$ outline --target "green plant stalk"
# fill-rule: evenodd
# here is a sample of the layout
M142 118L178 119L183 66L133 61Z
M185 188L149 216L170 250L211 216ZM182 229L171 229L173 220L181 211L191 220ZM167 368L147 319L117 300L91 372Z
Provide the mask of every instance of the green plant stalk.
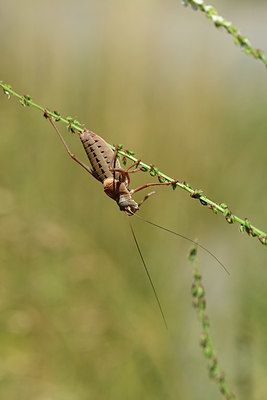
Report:
M217 204L202 194L202 190L195 190L191 188L190 184L184 181L185 182L178 182L171 186L174 188L179 187L189 193L192 198L199 199L201 204L207 206L216 214L219 212L223 214L227 222L231 224L237 221L240 225L240 231L245 232L252 237L258 237L258 238L262 244L267 245L267 234L261 230L250 224L248 218L242 219L232 214L227 205L224 203ZM47 113L57 121L61 121L67 124L68 130L72 132L78 131L83 132L85 128L76 120L74 120L70 117L63 118L59 113L55 111L51 112L45 108L40 106L34 102L29 95L21 95L15 92L10 86L0 82L0 87L3 88L5 94L9 97L11 94L19 99L21 104L24 106L32 106L43 112ZM141 161L137 164L142 167L144 170L149 172L151 176L157 176L160 181L166 181L170 182L175 180L162 172L161 172L153 165L149 165ZM122 151L122 144L119 147L119 153L123 158L123 162L127 158L136 163L137 159L133 156L134 152L126 150ZM109 146L114 149L113 145Z
M197 245L191 248L189 256L189 261L194 264L193 275L193 282L192 286L191 291L193 298L193 305L196 310L203 329L200 339L200 346L202 347L204 356L208 362L208 366L209 376L218 386L220 391L226 400L231 400L236 399L235 395L231 392L226 381L225 375L222 370L218 362L217 356L212 343L210 331L210 324L208 316L205 312L206 306L205 291L203 286L201 282L202 278L199 272L198 266L197 251Z
M248 38L242 35L238 29L232 25L231 21L228 21L223 17L219 15L217 11L214 7L210 5L206 5L203 0L182 0L182 4L185 6L191 5L193 9L202 11L206 16L209 19L213 21L216 28L220 28L221 27L227 31L234 39L234 43L244 49L245 53L252 56L257 59L263 62L267 68L267 59L264 55L262 50L257 49L253 48Z

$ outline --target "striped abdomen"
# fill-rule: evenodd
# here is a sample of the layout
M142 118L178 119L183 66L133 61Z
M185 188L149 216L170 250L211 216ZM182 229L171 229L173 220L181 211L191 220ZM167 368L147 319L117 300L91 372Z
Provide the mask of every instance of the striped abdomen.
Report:
M93 170L97 179L103 183L106 178L113 177L113 173L109 170L114 152L104 140L98 135L91 131L85 131L80 134L80 138L92 166L92 170ZM116 160L116 168L120 168L120 164L118 160ZM115 172L115 178L119 179L120 174Z

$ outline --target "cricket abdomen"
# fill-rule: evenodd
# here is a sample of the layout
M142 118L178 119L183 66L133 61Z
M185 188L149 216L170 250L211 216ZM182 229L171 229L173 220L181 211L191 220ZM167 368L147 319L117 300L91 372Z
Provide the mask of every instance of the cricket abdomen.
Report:
M85 131L80 134L80 138L87 155L92 166L92 169L95 174L96 179L97 179L103 183L105 179L113 177L113 173L108 169L112 167L111 164L114 152L104 140L98 135L91 131ZM115 168L120 168L120 164L118 160L116 160ZM115 177L118 178L120 173L115 173Z

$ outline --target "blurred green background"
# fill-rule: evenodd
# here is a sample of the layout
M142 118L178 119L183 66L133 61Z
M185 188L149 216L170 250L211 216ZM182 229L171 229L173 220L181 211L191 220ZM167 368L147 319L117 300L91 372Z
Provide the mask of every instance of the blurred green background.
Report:
M22 107L16 99L0 95L0 178L0 398L9 400L166 399L221 399L217 387L209 381L199 342L201 329L191 304L192 267L187 260L189 244L132 218L134 227L164 309L170 329L166 331L132 239L127 220L116 204L103 194L103 187L70 159L52 128L37 110ZM37 103L77 119L111 143L122 143L145 162L154 164L170 176L189 182L216 202L226 202L235 215L248 218L260 229L266 230L267 211L266 166L266 98L267 80L264 66L243 54L226 33L216 29L199 13L183 7L177 0L137 0L17 1L0 2L0 78L20 93L30 94ZM232 389L241 399L267 399L267 298L266 294L267 276L266 250L258 241L238 232L238 225L228 225L221 215L216 216L179 189L158 188L156 195L142 207L141 215L190 237L197 238L217 255L230 271L230 277L205 253L199 251L200 267L207 292L208 310L212 323L213 341ZM218 11L242 30L257 47L267 51L266 2L223 2L215 1ZM79 139L60 124L60 128L72 151L86 162ZM132 179L133 188L152 180L149 175L137 174Z

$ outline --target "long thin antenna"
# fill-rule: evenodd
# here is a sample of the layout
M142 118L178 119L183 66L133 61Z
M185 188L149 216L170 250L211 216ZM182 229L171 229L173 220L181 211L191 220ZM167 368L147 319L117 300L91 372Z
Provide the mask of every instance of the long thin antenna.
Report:
M166 328L168 331L168 327L165 316L162 309L161 304L158 297L156 290L149 272L142 254L135 234L131 223L129 217L130 216L126 213L129 223L131 231L133 237L137 248L145 270L151 286L155 296L161 314Z
M139 215L135 214L131 214L139 218L145 222L163 230L173 234L198 246L205 251L218 262L228 275L230 275L229 271L227 269L223 263L209 250L205 247L199 243L190 238L187 237L181 234L164 227L145 219Z

